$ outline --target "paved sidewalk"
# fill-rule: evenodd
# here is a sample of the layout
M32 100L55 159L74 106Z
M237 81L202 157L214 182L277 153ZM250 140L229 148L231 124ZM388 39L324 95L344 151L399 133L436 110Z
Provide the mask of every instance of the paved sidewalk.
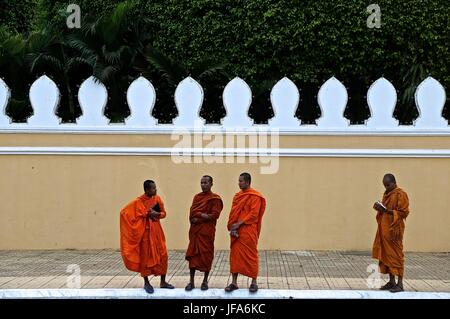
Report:
M67 288L68 278L73 272L73 265L78 265L80 269L82 289L139 288L143 287L143 280L139 275L124 269L119 250L60 250L56 251L0 251L0 290L11 289L46 289L53 288L62 289ZM307 251L260 251L260 274L258 279L259 289L292 290L347 290L364 291L371 290L367 283L368 277L376 267L376 261L372 259L369 252ZM404 287L406 291L437 292L450 292L450 253L405 253L406 265ZM184 256L184 251L169 251L169 267L167 280L178 288L184 288L189 279L189 272ZM223 289L230 281L228 251L216 251L213 267L209 283L210 288ZM240 288L247 288L250 282L247 278L240 276L238 282ZM159 278L151 278L151 283L158 288ZM201 283L202 276L199 272L196 278L197 286ZM382 274L383 284L388 276Z

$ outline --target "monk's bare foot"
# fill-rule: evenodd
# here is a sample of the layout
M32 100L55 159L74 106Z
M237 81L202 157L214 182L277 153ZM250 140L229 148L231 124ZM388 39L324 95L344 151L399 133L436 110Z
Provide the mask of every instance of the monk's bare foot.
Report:
M208 290L209 286L208 288L208 283L206 282L202 282L201 286L201 290Z
M152 294L154 292L154 288L149 284L145 283L147 284L144 284L144 289L147 293Z
M396 285L395 283L389 282L388 283L384 285L379 289L382 290L389 290L395 287Z
M404 290L402 285L397 285L399 284L395 285L392 289L388 290L392 293L403 292Z
M226 287L225 290L227 292L231 292L238 289L238 286L232 283Z
M192 283L188 283L188 284L185 288L186 291L190 291L195 288L194 284Z
M170 289L174 289L174 286L166 282L162 283L161 282L160 288Z

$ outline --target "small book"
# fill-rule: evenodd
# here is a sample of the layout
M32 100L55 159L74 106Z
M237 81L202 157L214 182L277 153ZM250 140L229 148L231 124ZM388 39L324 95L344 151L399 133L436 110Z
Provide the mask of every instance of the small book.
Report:
M382 207L382 208L386 210L387 208L379 201L376 202Z
M161 212L161 209L159 203L158 203L151 208L157 212Z

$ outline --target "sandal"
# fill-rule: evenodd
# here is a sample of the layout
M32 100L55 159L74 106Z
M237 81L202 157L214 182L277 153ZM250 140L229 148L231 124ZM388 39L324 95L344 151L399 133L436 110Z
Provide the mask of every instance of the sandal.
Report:
M160 284L160 288L170 289L174 289L174 286L166 282L167 283L165 283L161 285Z
M143 288L144 288L144 289L148 294L152 294L154 292L154 288L149 284L145 284Z
M232 283L226 287L225 290L227 292L231 292L235 290L239 289L238 286L237 286Z
M188 283L188 284L185 288L186 291L190 291L194 289L195 288L194 284L190 283Z
M249 292L254 293L258 291L258 285L256 284L251 284L249 287Z
M389 291L392 293L403 292L404 290L402 286L399 286L398 284L396 285L391 289Z
M208 290L209 286L208 288L208 283L206 282L202 282L201 286L201 290Z
M380 286L380 290L389 290L395 287L396 285L390 282L389 282L386 284L381 287Z

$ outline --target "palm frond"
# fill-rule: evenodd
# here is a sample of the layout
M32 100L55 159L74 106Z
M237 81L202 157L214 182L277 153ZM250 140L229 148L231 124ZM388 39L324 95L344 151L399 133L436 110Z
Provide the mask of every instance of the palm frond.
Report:
M227 64L225 63L219 63L215 64L204 64L206 65L201 64L197 70L197 65L195 69L194 67L193 74L200 80L206 78L213 77L219 74L224 76L228 76L228 75L225 70L225 68Z
M400 97L400 101L405 104L414 100L415 91L422 80L426 78L427 74L426 75L426 70L424 66L421 62L418 62L416 57L415 57L407 70L403 70L404 74L401 85L403 87L403 91Z
M93 57L97 56L96 52L90 48L88 44L82 40L76 37L68 37L67 42L68 46L80 52L81 56L90 61L93 61Z
M169 57L165 55L160 51L152 46L148 46L145 53L145 57L147 61L157 69L168 82L171 86L175 86L187 75L187 71L181 64L174 61Z
M18 35L13 35L3 41L1 47L5 54L11 57L23 54L26 48L26 42L22 37L21 35L17 34Z
M94 76L100 81L105 84L110 83L108 82L112 81L118 70L119 69L115 66L110 66L112 65L105 66L100 63L97 63L94 68L93 71Z
M111 14L103 19L101 24L102 36L106 43L112 44L116 39L116 38L121 36L125 31L131 23L129 23L129 19L131 10L133 5L131 2L125 1L126 2L119 3Z
M103 45L102 48L102 56L105 61L109 64L119 64L121 60L121 53L122 51L120 49L115 51L109 51L107 50L105 45Z
M83 65L85 65L92 66L91 61L83 57L73 57L69 59L67 63L67 69L69 70L76 67Z

